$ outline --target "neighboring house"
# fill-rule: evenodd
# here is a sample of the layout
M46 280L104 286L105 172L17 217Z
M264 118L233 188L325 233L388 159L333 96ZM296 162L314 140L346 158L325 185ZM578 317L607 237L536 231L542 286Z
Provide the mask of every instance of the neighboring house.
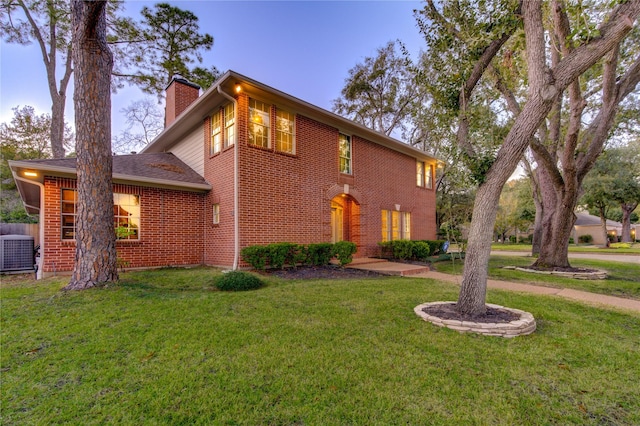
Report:
M114 217L118 238L118 255L130 268L205 264L226 267L246 266L238 256L242 247L286 241L301 244L347 240L357 244L357 256L376 255L379 241L395 239L436 239L434 177L436 160L422 152L389 137L229 70L200 97L198 87L176 76L167 88L165 130L139 154L114 157ZM76 192L75 159L11 161L10 165L28 213L39 214L42 239L40 272L44 275L72 270L75 250L74 236Z
M591 235L593 238L593 245L606 245L602 230L601 220L598 216L594 216L584 212L581 212L576 214L576 221L574 225L574 230L573 234L574 242L578 243L580 236L587 235ZM607 219L606 222L607 234L615 240L622 235L622 224L619 222ZM631 224L631 236L632 240L636 240L638 238L640 230L640 225L636 224Z

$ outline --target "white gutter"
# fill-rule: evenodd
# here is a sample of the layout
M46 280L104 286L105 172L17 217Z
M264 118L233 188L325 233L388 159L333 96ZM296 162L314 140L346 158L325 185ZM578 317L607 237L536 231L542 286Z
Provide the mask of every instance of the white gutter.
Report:
M240 250L239 247L239 213L238 208L239 204L238 197L238 190L239 186L238 179L238 142L237 138L238 132L236 127L234 146L234 257L232 270L237 270L238 268ZM217 87L218 93L234 103L234 113L235 125L238 126L238 121L237 100L228 94L222 91L220 83Z
M40 207L38 208L35 206L30 206L23 202L24 206L39 210L39 231L40 255L38 259L37 270L36 275L36 279L42 279L43 269L42 271L42 266L44 258L45 237L44 232L44 223L45 197L44 184L34 180L26 179L17 175L16 173L12 173L15 180L31 184L37 185L40 189Z

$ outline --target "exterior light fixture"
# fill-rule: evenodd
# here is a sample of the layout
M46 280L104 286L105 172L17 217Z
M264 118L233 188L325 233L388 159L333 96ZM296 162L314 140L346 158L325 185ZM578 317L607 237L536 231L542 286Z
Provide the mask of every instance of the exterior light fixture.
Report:
M26 177L36 177L39 175L35 172L31 171L25 171L24 174Z
M395 206L394 206L396 210L396 211L400 211L400 206L401 208L400 204L395 204Z
M235 91L236 93L240 93L242 90L241 85L238 83L236 83L235 86Z

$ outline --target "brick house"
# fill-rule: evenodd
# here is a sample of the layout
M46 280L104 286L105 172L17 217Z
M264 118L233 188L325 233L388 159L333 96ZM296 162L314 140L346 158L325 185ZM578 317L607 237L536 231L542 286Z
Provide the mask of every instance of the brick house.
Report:
M246 267L239 257L240 249L250 245L287 241L301 244L347 240L356 243L359 256L376 255L379 241L394 239L436 239L434 174L436 160L422 152L396 140L230 70L200 96L199 88L179 77L174 78L166 91L165 130L139 154L114 156L114 219L118 234L117 255L131 268L206 264L225 267ZM72 270L75 250L75 159L11 161L10 165L28 213L40 214L41 254L40 274L45 275Z

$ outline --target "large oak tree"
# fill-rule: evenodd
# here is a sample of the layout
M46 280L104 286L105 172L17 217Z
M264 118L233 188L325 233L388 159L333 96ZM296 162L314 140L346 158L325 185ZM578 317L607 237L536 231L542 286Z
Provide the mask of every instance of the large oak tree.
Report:
M544 127L543 124L566 90L576 83L579 77L605 57L614 55L622 41L633 28L640 13L640 0L631 0L617 5L594 31L593 36L578 40L567 54L549 61L553 47L546 43L564 32L561 16L556 13L552 22L544 22L545 8L549 3L538 0L481 2L444 2L440 8L428 0L420 24L428 44L432 61L443 63L442 75L437 76L440 97L457 116L457 143L479 181L469 234L467 253L457 308L462 314L481 315L485 310L487 272L493 231L501 189L516 167L528 146ZM514 112L508 132L492 155L478 155L477 146L470 134L474 118L472 113L474 103L486 102L487 98L475 96L477 88L491 78L502 93L509 93L499 86L501 79L493 74L500 64L511 61L514 51L507 52L506 46L513 48L520 46L519 53L526 62L526 91L513 97L505 96L505 110ZM551 10L556 12L563 3L553 0ZM515 35L522 34L516 44L507 44ZM600 132L603 128L598 126L593 132ZM609 82L607 90L613 90Z

